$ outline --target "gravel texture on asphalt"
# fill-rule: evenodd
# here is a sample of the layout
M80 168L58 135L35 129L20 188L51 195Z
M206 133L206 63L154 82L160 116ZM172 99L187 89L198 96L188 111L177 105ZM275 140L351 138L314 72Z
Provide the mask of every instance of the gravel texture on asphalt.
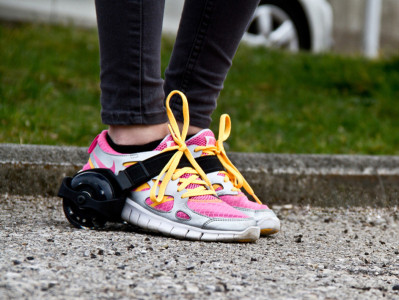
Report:
M289 205L274 208L282 221L282 231L275 236L263 238L251 244L215 243L184 241L144 232L137 228L122 224L111 224L103 231L81 230L71 227L63 214L60 200L56 198L4 195L0 196L0 299L202 299L206 298L219 299L359 299L399 299L399 210L394 209L293 207Z

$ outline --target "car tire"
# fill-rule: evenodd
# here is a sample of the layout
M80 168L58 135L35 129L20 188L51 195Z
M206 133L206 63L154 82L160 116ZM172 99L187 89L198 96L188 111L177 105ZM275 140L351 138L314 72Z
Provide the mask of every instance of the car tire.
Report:
M307 19L306 14L302 6L298 0L261 0L257 10L264 8L271 8L274 13L272 13L272 24L273 30L277 29L281 25L280 23L282 19L291 21L296 31L296 40L291 42L297 43L297 46L285 47L282 45L277 46L277 48L287 48L292 51L305 50L311 50L311 37L309 23ZM255 24L260 20L255 19L260 16L255 12L254 18L250 24L247 31L246 37L244 37L248 42L255 41L251 44L256 44L256 36L262 34L258 28L259 24ZM272 47L274 46L267 42L267 36L264 40L264 45ZM258 39L259 44L261 44L261 39Z

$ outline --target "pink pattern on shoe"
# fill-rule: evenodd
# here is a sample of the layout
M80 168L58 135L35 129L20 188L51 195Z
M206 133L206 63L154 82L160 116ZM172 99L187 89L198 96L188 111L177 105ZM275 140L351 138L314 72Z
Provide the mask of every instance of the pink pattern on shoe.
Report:
M115 162L114 160L112 166L109 167L103 164L99 158L97 157L95 153L93 153L93 156L96 162L100 169L101 168L106 168L110 169L114 174L115 172Z
M153 150L156 151L162 151L167 148L174 146L176 146L176 143L174 141L172 136L170 135L169 135Z
M214 135L212 131L210 130L204 130L200 135L196 136L195 136L187 141L186 142L187 146L193 145L200 146L215 146L216 144L216 140ZM205 156L210 154L209 153L203 152L201 156Z
M246 208L256 210L265 210L269 209L267 205L262 204L262 205L255 202L251 201L241 192L237 195L221 195L220 198L221 199L228 204L234 207Z
M190 219L189 214L188 216L185 212L181 211L178 211L176 214L177 217L183 219L188 220Z
M215 146L216 144L216 140L214 135L212 131L210 130L204 130L200 135L196 136L195 136L187 141L186 142L187 146L193 145L202 146Z
M91 152L92 154L92 152L96 146L97 145L97 141L100 135L100 134L96 136L96 137L92 142L88 150L89 155Z
M209 201L199 201L195 199L190 198L187 203L188 207L192 210L200 214L213 218L249 218L248 216L232 207L227 204L219 199L215 197L215 199L220 201L211 202ZM197 198L196 196L192 198Z
M83 166L82 170L84 171L92 169L92 168L89 162L88 162Z
M172 210L173 209L174 201L172 200L170 201L164 202L152 207L153 208L161 211L168 212ZM150 206L155 202L152 202L150 198L147 198L146 200L146 204Z

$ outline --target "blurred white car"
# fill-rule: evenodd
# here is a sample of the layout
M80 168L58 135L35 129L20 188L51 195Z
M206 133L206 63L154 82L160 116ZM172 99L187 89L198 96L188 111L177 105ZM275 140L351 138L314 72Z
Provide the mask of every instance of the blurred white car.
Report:
M318 52L329 49L332 44L332 32L333 18L331 6L326 0L262 0L256 11L247 32L244 37L244 41L251 45L262 45L267 47L282 48L295 52L299 50L308 50L314 52Z
M253 45L288 49L292 51L307 50L314 52L322 51L330 48L332 41L332 9L327 0L261 0L260 4L255 13L253 19L243 40L248 44ZM53 22L58 23L73 23L85 26L96 26L96 20L94 4L94 0L0 0L0 18L9 20ZM176 34L185 0L166 0L163 32Z
M329 3L325 0L261 0L260 4L255 13L247 32L244 36L243 41L250 45L271 47L287 49L294 52L301 50L306 50L314 52L318 52L326 50L330 48L332 44L332 32L333 18L332 9ZM184 0L167 0L165 9L164 28L164 32L175 34L177 30L182 9L184 4Z

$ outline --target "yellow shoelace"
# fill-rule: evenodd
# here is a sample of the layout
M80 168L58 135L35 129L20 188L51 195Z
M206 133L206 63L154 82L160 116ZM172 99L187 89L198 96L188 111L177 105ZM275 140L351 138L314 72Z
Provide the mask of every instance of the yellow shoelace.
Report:
M242 187L255 199L257 203L262 204L248 183L242 175L229 159L223 146L223 142L227 140L230 134L231 130L231 121L229 115L224 114L220 117L219 134L218 139L215 146L199 146L194 150L197 151L210 152L216 155L226 170L226 174L225 181L231 180L235 188L238 190Z
M189 190L181 196L183 198L195 196L212 195L216 196L216 194L206 175L195 160L185 143L186 138L189 125L189 112L187 99L182 92L175 90L169 94L166 100L167 115L170 123L168 127L176 145L168 148L164 151L169 151L178 150L172 157L160 173L150 191L150 199L154 202L161 203L165 194L166 188L170 180L175 180L180 179L180 185L177 187L179 192L186 188L189 184L196 184L200 186ZM183 105L183 126L181 134L177 123L169 104L171 97L176 94L177 94L181 97ZM184 154L194 168L186 167L179 169L177 169L179 162ZM187 178L181 178L182 174L192 174ZM164 174L166 175L162 180L160 187L159 182ZM159 186L159 188L158 194L156 194L158 187Z

